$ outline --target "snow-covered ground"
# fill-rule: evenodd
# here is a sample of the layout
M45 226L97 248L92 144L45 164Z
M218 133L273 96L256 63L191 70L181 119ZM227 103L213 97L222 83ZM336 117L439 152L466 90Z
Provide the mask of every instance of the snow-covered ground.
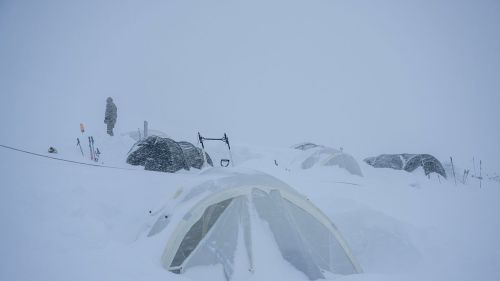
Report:
M147 171L125 164L126 153L134 141L128 136L110 136L101 135L94 138L103 152L102 159L103 164L131 169L125 170L85 166L38 157L0 148L0 162L2 186L0 190L0 218L2 225L0 236L0 280L188 280L196 276L196 271L189 276L170 273L159 264L166 242L165 235L146 236L156 217L149 214L164 206L178 189L199 176L199 171L194 170L171 174ZM306 196L331 218L343 234L364 270L363 274L340 277L336 280L498 280L500 276L500 203L500 183L486 180L480 190L478 180L470 180L468 185L454 184L453 180L438 179L434 174L429 178L420 171L409 173L387 169L374 169L358 159L365 177L352 176L338 167L316 167L304 171L291 164L297 151L287 148L289 144L276 148L235 144L233 149L236 166L256 169L270 174L286 182ZM61 140L57 157L87 162L76 146L66 145ZM257 279L281 280L298 277L288 272L281 272L275 267L268 267ZM45 155L43 149L33 151Z

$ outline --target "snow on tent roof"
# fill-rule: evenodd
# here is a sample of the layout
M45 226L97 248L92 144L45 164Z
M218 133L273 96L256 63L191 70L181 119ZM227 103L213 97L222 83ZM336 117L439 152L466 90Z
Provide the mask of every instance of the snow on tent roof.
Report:
M203 165L205 161L202 149L196 147L188 142L177 142L171 139L154 136L150 136L135 143L128 154L127 163L133 165L142 165L146 170L159 171L173 173L183 169L188 170L191 168L195 168L200 169ZM209 165L213 165L209 155L205 153L206 160Z
M336 149L329 147L314 144L310 143L303 143L293 146L297 149L303 151L295 161L300 163L300 167L303 169L307 169L311 168L316 165L329 166L337 166L348 171L350 173L354 175L363 176L361 169L358 163L353 156Z
M345 153L339 152L340 153L335 153L333 154L329 157L325 159L322 163L324 166L337 166L345 169L349 172L354 175L363 176L361 169L354 157L350 155Z
M361 269L353 257L347 244L334 224L317 208L308 200L285 183L269 175L254 171L233 169L228 173L215 168L204 174L208 180L189 189L176 199L178 205L188 205L188 208L175 207L183 211L173 212L172 216L161 215L149 233L158 233L163 228L170 226L167 244L162 257L162 264L167 270L177 273L183 273L219 265L223 276L228 280L238 271L259 273L259 261L268 257L261 249L275 250L280 253L280 257L311 280L325 277L326 272L337 274L347 274L360 273ZM165 224L165 217L171 217L173 223Z
M418 168L418 167L422 167L426 176L432 172L437 173L445 178L447 177L445 170L440 162L434 156L427 154L382 154L375 157L369 157L364 160L366 163L376 168L391 168L397 170L404 170L408 172L412 172Z

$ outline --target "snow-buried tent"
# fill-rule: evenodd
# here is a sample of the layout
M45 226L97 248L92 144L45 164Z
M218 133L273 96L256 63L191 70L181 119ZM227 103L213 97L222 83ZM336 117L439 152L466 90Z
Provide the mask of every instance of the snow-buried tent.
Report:
M184 273L192 270L197 271L219 268L221 278L229 280L233 275L251 274L266 275L265 270L258 271L268 265L262 265L262 260L269 260L270 252L278 253L278 260L302 273L311 280L319 279L332 274L350 274L362 272L339 231L329 219L305 197L299 194L285 183L271 176L259 172L242 170L221 171L219 167L208 171L209 180L194 187L183 191L169 206L175 206L163 213L152 228L149 235L157 234L167 226L168 231L167 244L162 257L162 264L166 269L175 273ZM213 278L204 274L207 280Z
M204 161L202 149L196 147L192 144L188 142L177 142L169 138L164 138L157 136L151 136L142 140L141 140L134 144L127 158L127 163L134 165L142 165L147 170L167 172L173 173L183 169L188 170L191 168L195 168L200 169L203 165ZM212 166L212 161L207 153L205 153L207 163Z
M364 159L366 163L376 168L391 168L397 170L404 170L408 172L412 172L421 166L423 168L425 175L427 175L434 172L446 178L447 176L442 164L434 156L427 154L383 154L375 157L371 157Z
M363 176L361 169L358 163L353 156L342 151L333 148L315 144L311 143L303 143L293 146L292 148L302 151L298 157L294 161L295 163L299 163L301 169L309 169L316 165L325 166L336 166L343 169L347 170L351 174L361 176Z

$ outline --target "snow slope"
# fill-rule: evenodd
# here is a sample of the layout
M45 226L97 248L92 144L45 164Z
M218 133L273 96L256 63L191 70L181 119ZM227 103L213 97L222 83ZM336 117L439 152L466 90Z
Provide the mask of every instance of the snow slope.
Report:
M123 163L132 140L126 136L117 137L97 136L95 141L103 146L103 163L132 169L122 170L85 166L36 157L0 148L0 167L2 182L0 190L0 218L2 225L0 236L0 280L186 280L197 277L195 273L188 276L171 274L160 266L160 257L166 243L165 235L145 237L156 217L149 214L164 206L180 187L197 178L199 172L195 170L173 174L144 171ZM366 273L358 275L340 277L336 280L498 280L500 276L500 220L495 216L499 213L500 183L487 181L480 190L477 182L471 181L469 185L454 185L452 180L425 177L422 171L413 174L387 169L374 169L362 163L364 177L353 176L337 167L318 167L307 170L291 169L282 164L275 166L274 159L280 159L277 163L286 163L285 159L296 152L287 148L270 148L233 144L236 166L257 169L278 177L305 195L337 224ZM252 277L256 280L282 280L286 277L299 280L303 277L292 274L288 266L267 267L264 275ZM59 148L59 157L82 160L76 147ZM269 261L261 264L263 268L277 260L277 256L269 252ZM236 280L246 280L245 276L235 276Z

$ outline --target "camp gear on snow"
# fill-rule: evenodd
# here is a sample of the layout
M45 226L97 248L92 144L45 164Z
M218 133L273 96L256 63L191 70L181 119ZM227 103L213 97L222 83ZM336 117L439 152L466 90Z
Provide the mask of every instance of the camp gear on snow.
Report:
M81 146L79 138L77 138L77 145L79 148L81 152L82 156L84 156L83 150Z
M226 160L229 160L232 166L234 167L234 163L233 159L230 145L229 140L226 133L223 134L225 135L221 138L208 138L201 136L200 132L198 132L198 139L200 144L201 144L203 151L205 151L205 148L204 141L220 141L224 142L227 146L230 159L221 159L221 166L226 167L230 164L228 163L226 165ZM223 164L224 162L224 166Z
M221 159L220 162L221 167L228 167L230 162L230 160L228 159Z

